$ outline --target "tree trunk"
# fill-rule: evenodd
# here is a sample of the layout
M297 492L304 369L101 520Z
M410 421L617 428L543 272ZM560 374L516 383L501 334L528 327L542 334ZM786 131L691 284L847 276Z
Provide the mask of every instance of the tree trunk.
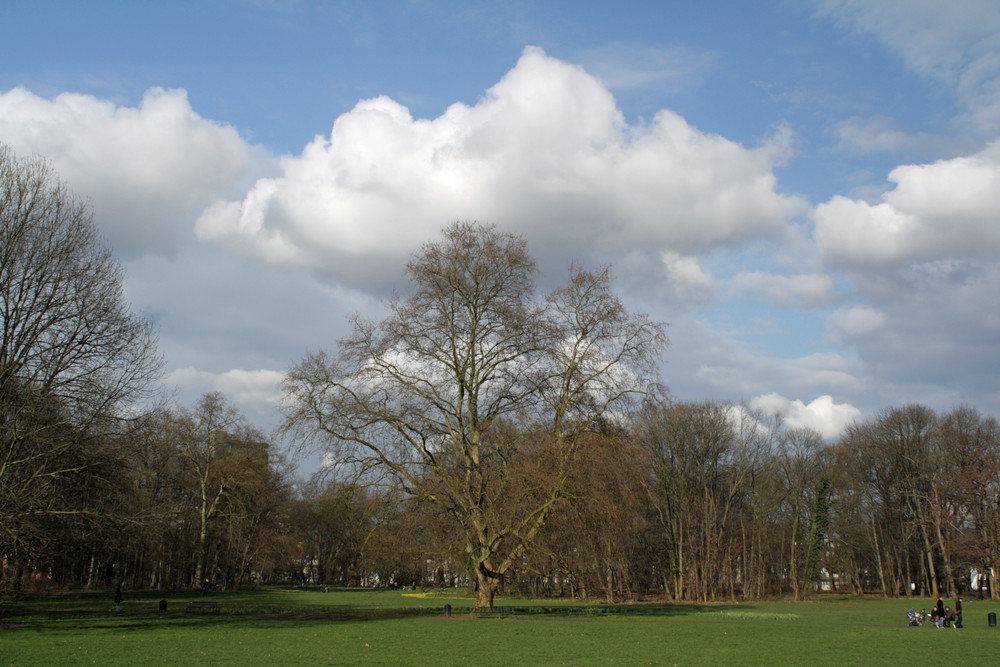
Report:
M941 528L941 519L935 516L934 526L937 543L939 549L942 557L942 566L944 570L944 576L945 594L951 597L954 593L954 575L947 543Z
M475 607L493 608L494 598L499 587L499 579L496 574L488 570L482 563L476 569L476 578L477 582Z
M882 590L883 598L888 598L888 593L882 559L882 555L880 549L877 530L875 523L874 514L871 515L871 524L874 547L874 552L876 556L878 572Z
M940 591L936 567L934 561L933 547L925 526L921 523L921 534L923 538L924 554L926 558L926 562L928 573L929 583L932 588L932 597L937 597L943 593Z
M797 545L797 540L799 529L800 519L797 507L793 507L795 517L792 524L790 544L789 547L789 570L795 601L800 601L802 597L798 568Z
M198 540L196 545L195 562L195 571L194 578L197 585L201 585L204 580L204 574L206 563L207 522L205 514L205 504L203 499L200 517L200 524Z
M95 581L95 577L96 557L94 552L92 552L91 555L88 572L85 588L89 590L94 586Z

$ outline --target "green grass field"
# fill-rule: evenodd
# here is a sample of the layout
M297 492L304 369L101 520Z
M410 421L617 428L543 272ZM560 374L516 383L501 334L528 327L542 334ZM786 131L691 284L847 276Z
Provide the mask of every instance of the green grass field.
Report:
M996 665L1000 660L1000 628L987 626L988 612L1000 612L1000 603L966 600L964 630L907 627L905 612L911 606L931 608L932 601L826 598L803 602L722 603L710 605L641 603L613 606L549 600L498 600L510 613L505 619L475 619L470 616L472 600L457 592L334 590L328 593L287 589L270 589L256 592L171 594L126 591L123 614L115 614L110 592L69 592L0 603L0 665L159 665L221 664L512 665L645 665L894 665L917 664ZM187 602L205 599L219 603L219 614L185 614ZM157 611L160 598L169 601L166 614ZM451 618L443 614L446 603L454 608Z

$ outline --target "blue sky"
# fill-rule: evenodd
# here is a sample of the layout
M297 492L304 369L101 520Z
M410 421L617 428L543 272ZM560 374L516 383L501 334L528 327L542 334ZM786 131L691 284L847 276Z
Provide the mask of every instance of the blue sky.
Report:
M671 323L663 378L678 400L741 400L834 438L846 424L885 408L917 401L940 411L965 403L999 416L1000 320L994 304L1000 276L1000 7L988 0L843 0L735 2L312 2L308 1L64 2L6 0L0 56L0 139L20 154L44 155L76 191L92 199L95 217L127 268L129 299L158 322L171 385L183 403L219 388L262 426L274 425L281 373L310 350L333 347L354 310L377 315L381 299L402 285L400 272L410 253L454 219L483 219L526 236L543 272L543 287L559 283L569 262L611 263L628 304Z

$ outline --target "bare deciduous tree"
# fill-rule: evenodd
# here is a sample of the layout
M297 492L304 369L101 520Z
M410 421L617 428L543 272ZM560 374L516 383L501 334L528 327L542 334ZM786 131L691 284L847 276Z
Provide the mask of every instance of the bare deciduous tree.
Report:
M741 508L751 494L760 459L768 447L771 434L762 424L760 417L741 406L707 402L700 404L680 404L666 407L650 405L642 414L637 433L647 453L651 474L650 492L665 541L664 588L676 599L716 599L727 587L730 596L735 597L736 564L744 551L742 530L736 530Z
M65 456L68 447L82 447L121 425L121 418L145 396L162 369L153 328L148 321L131 313L123 294L123 272L94 224L89 206L65 188L43 160L18 158L7 146L0 145L0 428L0 544L9 553L18 553L32 533L33 515L80 510L64 506L47 491L52 481L77 470L80 457Z
M807 566L811 545L807 537L812 518L811 512L815 505L815 490L823 470L821 466L822 440L819 434L809 428L791 428L785 430L778 439L775 472L779 488L783 491L779 497L779 501L773 509L781 514L786 540L785 548L788 565L788 578L797 601L803 598L803 588L812 574Z
M609 272L571 268L569 285L540 300L535 297L535 266L523 238L474 223L455 223L445 229L442 240L426 244L407 267L413 294L388 301L388 316L378 324L355 317L353 335L341 342L337 355L314 354L294 367L286 379L288 425L302 434L319 437L336 457L389 470L408 492L434 503L463 527L466 551L477 583L477 606L491 606L502 577L530 547L564 489L569 464L579 443L599 418L609 416L652 388L655 368L665 342L664 325L628 313L611 289Z
M173 417L173 427L179 454L186 464L193 491L191 495L198 509L197 518L198 533L195 545L195 581L199 583L209 576L206 548L210 521L224 509L224 499L239 485L247 484L257 470L267 474L267 447L260 432L249 424L241 412L229 404L220 392L212 392L202 396L193 411L181 410Z

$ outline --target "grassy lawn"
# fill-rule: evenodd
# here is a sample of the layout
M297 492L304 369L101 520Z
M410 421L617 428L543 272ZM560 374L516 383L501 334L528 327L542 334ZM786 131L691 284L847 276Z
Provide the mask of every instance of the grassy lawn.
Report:
M929 664L993 665L1000 661L1000 628L988 628L987 613L1000 611L1000 603L972 600L965 601L965 630L906 627L906 608L930 608L933 601L825 598L812 601L697 605L642 603L614 606L546 600L498 600L512 612L506 619L474 619L468 614L473 602L458 592L335 590L328 592L272 589L258 592L169 594L126 591L123 615L114 613L110 591L65 593L0 604L0 665L81 664L326 664L409 665L472 664L483 665L538 664L568 665L641 664L715 665L832 664L848 665ZM205 599L220 603L219 614L184 614L187 602ZM157 612L160 598L169 601L166 614ZM450 619L443 614L445 603L454 607Z

